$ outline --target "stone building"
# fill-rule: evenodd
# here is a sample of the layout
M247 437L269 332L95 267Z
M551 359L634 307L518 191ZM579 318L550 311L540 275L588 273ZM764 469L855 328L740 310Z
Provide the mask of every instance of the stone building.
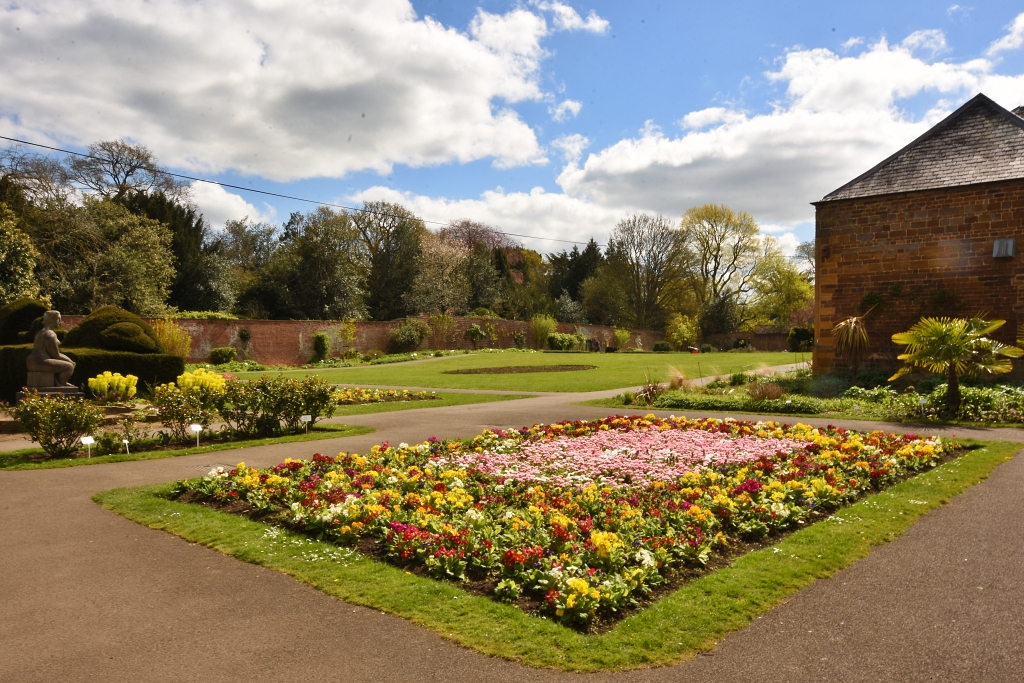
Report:
M891 343L892 334L906 330L922 316L969 316L980 312L1008 322L995 336L1011 344L1024 317L1024 121L1024 107L1010 112L980 93L916 140L816 203L816 319L815 372L827 372L843 363L835 357L831 330L837 320L864 313L872 346L869 363L892 367L901 348Z

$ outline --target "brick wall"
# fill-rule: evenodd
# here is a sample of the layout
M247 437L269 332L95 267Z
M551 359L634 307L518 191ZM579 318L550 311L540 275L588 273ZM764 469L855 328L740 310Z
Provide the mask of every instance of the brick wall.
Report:
M1001 342L1014 343L1018 326L1024 318L1024 179L950 188L816 203L816 344L814 352L814 372L824 372L847 365L835 357L831 331L835 321L858 313L864 296L882 302L866 319L872 347L868 364L890 367L900 364L894 357L903 349L891 343L892 334L906 330L922 316L969 316L984 310L989 317L1008 321L995 335ZM1016 238L1014 258L992 258L994 239Z
M338 355L341 351L341 343L338 332L339 321L205 320L178 320L179 325L188 330L193 340L189 362L208 362L211 347L235 346L239 351L239 358L246 357L265 364L296 365L307 363L313 356L312 338L315 333L322 331L327 333L332 341L332 354ZM425 349L471 349L473 344L463 338L464 331L473 323L483 326L490 324L494 326L498 342L492 344L487 338L479 343L480 347L510 348L514 346L513 335L516 331L523 331L527 336L527 347L534 348L529 322L472 318L456 318L457 326L446 340L436 332L421 346ZM401 321L391 322L357 322L354 346L362 353L372 349L385 350L389 334ZM601 343L602 349L609 344L614 345L614 328L595 325L578 325L559 323L558 332L572 333L578 328L587 336ZM662 333L646 330L632 330L631 335L634 340L639 335L644 348L650 350L655 342L664 338ZM63 316L63 328L69 330L79 323L83 316ZM244 344L237 336L242 327L248 329L252 338Z

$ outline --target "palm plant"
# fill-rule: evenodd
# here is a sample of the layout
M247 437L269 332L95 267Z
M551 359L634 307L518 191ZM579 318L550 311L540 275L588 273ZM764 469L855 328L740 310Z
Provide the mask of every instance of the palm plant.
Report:
M847 358L850 362L852 371L852 384L856 384L857 372L861 358L870 349L870 342L867 332L865 321L866 314L862 316L852 316L839 321L833 328L833 336L836 353Z
M969 319L941 317L937 318L922 318L906 332L895 334L891 337L894 343L906 346L905 352L897 357L907 364L892 377L891 381L906 374L917 366L937 374L945 374L947 378L946 406L949 411L955 413L959 408L961 401L959 378L963 375L1001 374L1012 371L1012 362L1008 359L1024 356L1024 350L991 339L989 335L1005 324L1004 320L984 320L980 313Z

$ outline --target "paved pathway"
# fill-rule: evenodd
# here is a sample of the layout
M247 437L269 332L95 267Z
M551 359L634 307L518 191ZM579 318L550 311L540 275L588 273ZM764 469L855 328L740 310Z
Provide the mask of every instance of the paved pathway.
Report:
M519 426L556 419L592 418L619 411L568 404L592 395L548 394L531 399L350 417L345 422L377 427L377 434L300 444L287 444L169 459L0 474L0 681L431 681L761 681L1019 681L1024 653L1024 457L999 466L991 478L921 519L907 534L830 579L817 582L740 631L724 639L713 652L673 667L588 676L532 669L463 649L399 618L337 601L274 571L241 562L163 532L141 527L95 505L90 498L97 491L195 476L212 465L242 460L260 467L318 451L363 450L382 440L416 442L432 435L470 435L491 427ZM895 431L945 432L1024 441L1022 431L880 425ZM843 423L849 426L874 427L868 423Z

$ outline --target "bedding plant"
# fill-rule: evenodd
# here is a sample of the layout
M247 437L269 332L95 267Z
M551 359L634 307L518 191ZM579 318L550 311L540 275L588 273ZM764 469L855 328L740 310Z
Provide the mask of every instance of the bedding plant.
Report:
M186 500L208 500L342 544L376 550L394 563L467 585L582 631L592 631L641 604L683 572L702 567L734 546L798 527L912 473L934 466L949 454L941 439L764 422L656 417L649 415L541 425L510 431L488 431L467 441L432 439L417 445L383 443L366 454L315 455L310 461L289 460L269 469L217 467L200 479L178 482L176 494Z

